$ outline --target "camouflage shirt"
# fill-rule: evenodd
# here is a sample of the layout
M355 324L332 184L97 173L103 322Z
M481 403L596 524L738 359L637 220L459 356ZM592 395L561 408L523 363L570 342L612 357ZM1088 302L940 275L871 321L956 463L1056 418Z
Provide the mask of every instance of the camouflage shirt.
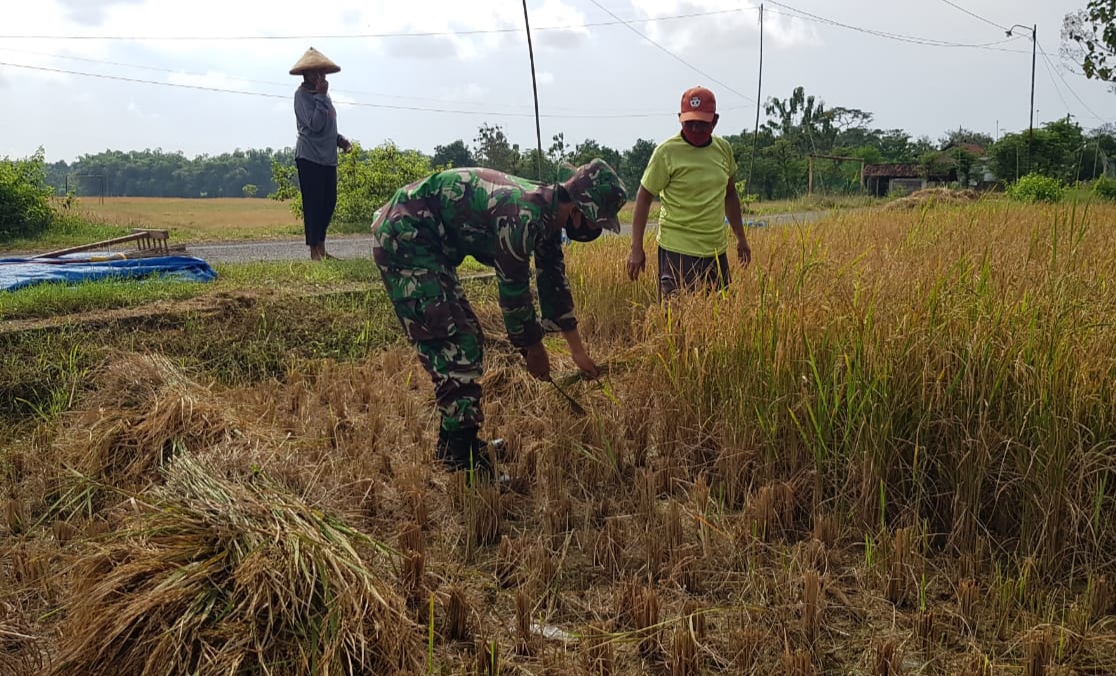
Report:
M525 347L541 341L544 331L570 330L577 326L561 243L561 228L555 224L556 200L545 185L489 169L463 168L444 171L399 189L378 214L372 227L378 243L386 249L394 245L393 259L417 267L458 267L467 255L495 269L498 281L499 301L509 339L517 347ZM531 259L534 255L541 321L537 318L531 288Z

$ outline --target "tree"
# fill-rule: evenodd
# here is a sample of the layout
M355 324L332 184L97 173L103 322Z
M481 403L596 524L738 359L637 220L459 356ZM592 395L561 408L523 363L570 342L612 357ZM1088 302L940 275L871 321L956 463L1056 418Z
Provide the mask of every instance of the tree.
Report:
M165 152L160 149L128 152L107 151L93 155L84 155L71 165L61 162L50 166L48 181L58 194L64 192L67 186L77 195L99 194L103 183L107 195L120 196L183 197L241 195L244 184L255 184L264 195L274 191L271 165L274 160L286 165L294 165L294 151L289 148L276 151L270 148L263 150L238 150L216 156L200 155L190 160L180 152Z
M540 171L540 155L537 148L533 147L521 154L511 172L515 175L532 180L544 182L550 182L559 178L556 170L557 166L544 152L541 158L541 175Z
M254 184L246 184L242 187L242 191L245 197L250 198L255 197L258 191L258 187Z
M969 130L960 126L957 130L947 132L946 135L939 140L939 148L945 150L951 147L962 145L975 145L982 148L986 148L992 145L994 140L990 135L980 132Z
M799 86L794 89L791 96L784 101L772 96L765 107L766 114L773 119L768 121L766 126L790 142L802 153L811 153L824 152L829 149L837 131L833 125L833 115L825 107L825 103L811 95L806 95L803 87Z
M1082 170L1082 154L1088 145L1079 125L1066 118L1046 123L1041 129L1036 129L1030 146L1031 158L1031 173L1058 179L1067 182L1076 180ZM1002 180L1016 180L1027 173L1028 133L1009 133L991 147L990 154L995 172Z
M652 140L638 139L630 149L624 152L618 168L614 166L618 171L631 199L634 199L639 187L644 172L657 145Z
M585 164L596 158L602 159L619 172L622 161L622 157L619 152L606 146L602 146L596 141L592 139L587 139L576 146L572 154L567 158L568 162L574 166Z
M473 141L477 144L475 155L478 165L506 173L513 173L520 162L520 155L518 146L511 145L500 125L490 125L484 122L478 130L478 135Z
M893 129L883 132L880 136L880 143L879 147L885 162L903 163L914 162L916 155L913 149L914 145L909 134L901 129Z
M564 140L564 133L560 132L552 137L552 144L548 151L548 158L556 164L563 162L567 159L571 150Z
M371 224L375 211L388 201L399 188L429 175L432 170L429 158L417 151L400 149L390 142L369 150L363 150L358 142L353 142L352 150L339 158L338 171L338 196L335 220L341 223L362 223ZM291 166L276 162L272 165L275 172L273 179L277 189L269 197L282 201L292 200L291 210L297 217L302 215L301 194L294 182L295 172Z
M436 145L431 162L434 166L449 167L471 167L476 165L476 161L472 153L463 140L458 139L447 145Z
M55 217L49 201L53 191L45 182L46 175L43 150L41 148L30 158L19 160L0 159L0 243L22 237L34 237L50 227Z
M1063 53L1075 62L1080 64L1085 77L1110 82L1116 82L1116 0L1091 0L1085 8L1065 15L1062 29Z

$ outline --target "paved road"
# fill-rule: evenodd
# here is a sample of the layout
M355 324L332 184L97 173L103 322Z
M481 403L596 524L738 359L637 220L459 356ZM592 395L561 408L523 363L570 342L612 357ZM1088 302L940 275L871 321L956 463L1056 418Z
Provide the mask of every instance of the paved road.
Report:
M294 240L276 240L230 243L196 244L187 245L185 255L195 256L212 263L234 263L281 260L309 260L309 251L302 239ZM327 248L331 254L343 259L371 259L372 240L370 235L343 235L327 238ZM782 225L817 221L827 213L818 211L767 216L746 217L745 222L752 220L770 225ZM630 234L630 226L624 225L621 234Z

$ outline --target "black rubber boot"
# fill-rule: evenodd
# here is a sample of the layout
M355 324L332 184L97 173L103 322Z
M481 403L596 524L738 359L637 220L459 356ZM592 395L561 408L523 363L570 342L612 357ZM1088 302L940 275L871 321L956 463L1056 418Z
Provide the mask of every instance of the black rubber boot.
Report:
M437 459L450 471L461 471L470 469L480 472L492 472L492 465L487 453L487 444L478 438L476 429L472 428L453 432L442 431L439 436L436 452Z
M477 430L473 428L450 433L444 431L440 432L436 450L436 458L449 472L470 471L470 484L473 478L483 481L499 480L503 483L508 480L506 475L496 476L493 465L488 442L477 437ZM493 442L502 445L502 439Z

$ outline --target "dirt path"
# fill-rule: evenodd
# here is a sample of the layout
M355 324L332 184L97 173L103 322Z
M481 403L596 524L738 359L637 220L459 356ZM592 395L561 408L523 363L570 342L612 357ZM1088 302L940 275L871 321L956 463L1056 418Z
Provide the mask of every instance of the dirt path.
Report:
M211 263L236 263L281 260L308 260L308 250L303 240L295 239L228 243L224 242L187 245L185 254L203 259ZM372 239L370 235L342 235L327 238L327 247L331 254L343 259L372 259ZM827 212L816 211L765 216L746 216L744 222L756 225L761 223L766 226L797 224L816 221L825 216ZM630 225L623 225L621 235L630 235ZM650 223L649 228L657 227L657 223Z

